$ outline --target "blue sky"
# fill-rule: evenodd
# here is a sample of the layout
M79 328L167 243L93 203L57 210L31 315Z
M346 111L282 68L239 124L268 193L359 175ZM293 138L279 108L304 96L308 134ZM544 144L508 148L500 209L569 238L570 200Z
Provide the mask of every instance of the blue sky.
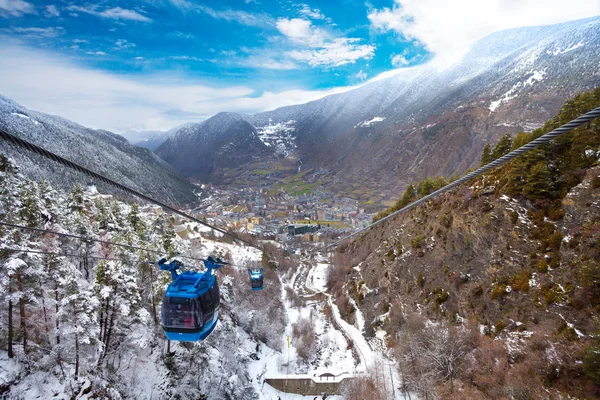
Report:
M0 76L0 92L31 108L58 114L90 126L115 130L134 129L166 129L185 122L202 120L221 110L250 113L310 100L348 89L395 69L415 67L456 47L466 45L495 30L528 24L554 23L598 14L598 0L574 0L581 8L559 6L560 0L525 0L518 5L513 1L492 0L488 2L457 0L450 5L445 0L291 1L243 0L206 1L180 0L145 0L134 1L94 0L87 2L64 0L0 0Z
M175 70L191 79L209 80L216 85L242 84L260 91L278 91L295 88L318 89L355 84L392 68L422 62L428 52L416 41L407 40L393 31L372 31L368 17L369 11L375 8L392 5L390 1L378 0L368 4L346 0L330 1L315 1L310 4L287 1L250 1L238 0L203 2L187 0L115 1L77 2L19 1L32 6L14 10L12 17L0 19L0 26L6 34L21 38L31 46L55 51L65 56L74 58L83 65L120 74L152 74Z

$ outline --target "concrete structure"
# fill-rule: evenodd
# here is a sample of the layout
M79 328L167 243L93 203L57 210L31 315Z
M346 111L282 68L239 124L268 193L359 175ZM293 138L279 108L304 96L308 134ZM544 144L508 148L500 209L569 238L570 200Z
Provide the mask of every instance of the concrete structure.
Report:
M325 373L318 376L310 375L284 375L276 377L266 377L265 382L279 391L304 395L309 395L320 396L324 394L329 395L333 395L340 394L340 389L343 382L348 379L352 379L357 376L353 374L344 374L336 375L329 373Z

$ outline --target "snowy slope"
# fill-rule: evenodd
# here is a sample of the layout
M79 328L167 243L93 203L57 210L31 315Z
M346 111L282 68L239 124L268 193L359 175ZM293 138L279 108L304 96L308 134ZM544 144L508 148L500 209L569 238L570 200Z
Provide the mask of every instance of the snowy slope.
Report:
M107 131L90 129L59 117L29 110L7 98L0 96L0 128L110 178L144 193L174 204L185 204L195 202L197 197L194 193L195 187L170 166L148 150L131 145L123 137ZM69 188L75 183L85 184L89 178L65 169L49 161L40 159L21 149L16 150L0 140L0 152L8 154L27 176L38 180L47 179L56 184ZM101 186L105 191L110 188Z
M223 168L234 168L250 161L256 157L265 156L269 154L268 146L260 139L256 128L238 114L222 112L207 120L197 124L191 124L175 129L174 135L157 148L154 153L186 175L206 181L213 179Z
M161 145L165 141L174 134L176 127L175 129L164 131L153 130L149 131L143 131L129 130L119 133L120 135L124 137L132 144L136 146L143 147L153 151Z
M390 77L369 83L357 89L311 102L247 116L239 115L267 137L264 133L293 121L294 146L305 168L324 168L342 182L354 182L363 177L377 175L382 190L387 190L391 181L403 183L429 176L460 174L478 162L479 155L486 141L493 141L508 131L531 130L550 118L567 98L600 84L600 16L588 19L549 26L519 28L494 33L482 39L471 47L444 59L434 59L420 66L398 70ZM202 135L215 136L222 133L204 126ZM178 165L178 158L166 158L156 153L185 173ZM270 146L267 155L273 154L275 148ZM210 169L198 167L210 175Z

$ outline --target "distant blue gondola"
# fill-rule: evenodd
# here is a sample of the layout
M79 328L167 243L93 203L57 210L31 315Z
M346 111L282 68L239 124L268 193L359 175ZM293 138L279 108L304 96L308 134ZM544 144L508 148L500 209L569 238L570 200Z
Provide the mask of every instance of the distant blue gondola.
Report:
M218 259L209 258L204 261L206 272L198 272L186 271L179 274L175 271L183 266L178 260L166 263L167 259L161 259L158 263L161 270L171 271L173 281L168 287L162 305L161 316L162 326L166 336L170 340L194 342L203 340L210 335L217 323L220 304L219 288L216 278L212 273L213 269L219 268L224 264L228 264Z
M256 271L251 269L248 269L249 275L250 273L252 291L253 290L262 290L263 288L263 270L261 267L260 270Z

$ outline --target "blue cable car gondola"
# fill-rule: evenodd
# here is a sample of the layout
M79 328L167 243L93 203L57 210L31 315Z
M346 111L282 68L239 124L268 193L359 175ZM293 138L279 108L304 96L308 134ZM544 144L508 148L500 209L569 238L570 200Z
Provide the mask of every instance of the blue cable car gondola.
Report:
M208 257L203 262L206 268L205 272L186 271L178 274L177 270L183 266L180 261L175 260L170 263L166 263L167 259L161 259L158 263L161 270L170 271L173 281L168 287L162 305L161 316L162 326L166 336L169 340L186 341L190 342L204 340L213 330L217 323L220 304L219 287L212 270L228 263Z
M259 268L261 269L257 271L250 269L248 269L249 274L251 279L251 286L253 291L256 290L262 290L263 288L263 268Z

